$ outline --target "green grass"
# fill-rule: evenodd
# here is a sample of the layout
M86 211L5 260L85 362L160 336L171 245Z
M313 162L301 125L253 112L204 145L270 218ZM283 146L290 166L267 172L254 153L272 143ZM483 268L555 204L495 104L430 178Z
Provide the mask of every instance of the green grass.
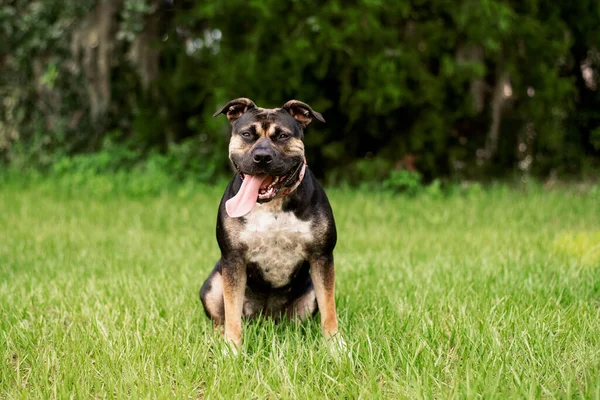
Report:
M500 398L519 397L600 398L600 200L598 188L581 192L571 188L510 190L504 186L441 197L424 195L414 198L345 190L329 190L338 225L339 240L336 252L337 300L341 329L353 357L334 356L321 337L317 318L301 325L263 321L245 326L243 353L237 357L222 355L222 340L214 333L198 299L198 289L219 256L214 234L216 210L222 189L173 185L152 196L111 190L110 179L97 191L92 184L66 190L57 180L28 185L3 183L0 193L0 398L93 398L97 397L254 398Z

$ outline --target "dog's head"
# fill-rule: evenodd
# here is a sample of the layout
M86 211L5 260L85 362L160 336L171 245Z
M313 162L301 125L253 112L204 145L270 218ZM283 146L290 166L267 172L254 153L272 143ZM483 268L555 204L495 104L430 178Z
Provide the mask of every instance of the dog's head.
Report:
M215 113L214 116L225 113L232 127L231 137L229 147L229 158L244 180L258 176L258 202L264 202L273 199L281 189L291 186L295 183L304 161L303 129L315 118L322 122L326 122L321 114L313 110L308 104L295 100L290 100L280 108L268 109L257 107L252 100L245 98L239 98L229 102Z

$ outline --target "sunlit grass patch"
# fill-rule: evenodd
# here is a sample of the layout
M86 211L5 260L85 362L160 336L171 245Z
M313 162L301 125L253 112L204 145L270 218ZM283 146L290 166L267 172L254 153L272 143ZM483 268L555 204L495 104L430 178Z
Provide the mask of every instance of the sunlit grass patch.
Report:
M600 231L594 231L590 232L566 232L559 235L554 241L553 248L559 254L567 256L580 262L584 265L591 266L600 266Z

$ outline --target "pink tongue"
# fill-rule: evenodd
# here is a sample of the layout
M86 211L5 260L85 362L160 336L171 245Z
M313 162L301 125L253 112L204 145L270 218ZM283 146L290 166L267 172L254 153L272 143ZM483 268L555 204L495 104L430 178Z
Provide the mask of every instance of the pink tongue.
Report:
M249 213L254 207L257 201L259 188L268 175L259 175L253 176L249 175L245 175L245 179L242 181L242 185L237 194L226 202L226 210L228 215L233 218L241 217Z

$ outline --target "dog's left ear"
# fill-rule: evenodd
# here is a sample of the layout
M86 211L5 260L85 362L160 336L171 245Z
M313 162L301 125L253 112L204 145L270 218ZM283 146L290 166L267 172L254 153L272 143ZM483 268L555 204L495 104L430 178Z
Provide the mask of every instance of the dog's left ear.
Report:
M284 104L282 108L288 112L293 117L299 122L302 127L306 127L311 122L313 117L322 122L325 123L325 119L323 117L320 113L315 111L308 105L304 103L297 100L291 100Z

